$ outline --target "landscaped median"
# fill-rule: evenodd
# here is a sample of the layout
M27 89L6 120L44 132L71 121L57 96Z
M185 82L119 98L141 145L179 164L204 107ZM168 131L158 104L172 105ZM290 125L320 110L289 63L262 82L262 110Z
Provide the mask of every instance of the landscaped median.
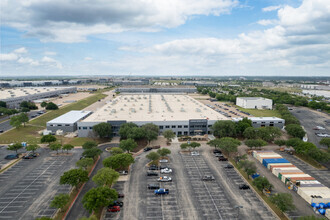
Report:
M35 119L30 121L25 127L21 127L18 129L13 129L7 132L3 135L0 135L0 144L5 144L25 142L32 144L40 143L41 136L37 132L46 128L46 123L51 120L55 118L72 110L81 110L87 107L101 99L107 96L106 94L98 93L94 95L81 100L75 103L70 104L64 107L57 110L48 111L47 113Z
M279 219L284 220L289 220L289 218L278 208L270 201L269 197L268 197L265 195L254 186L252 182L252 179L248 178L248 175L238 167L237 163L232 159L229 159L229 160L234 166L237 171L239 171L239 173L242 177L246 178L245 179L249 184L252 188L257 194L271 209L277 216Z

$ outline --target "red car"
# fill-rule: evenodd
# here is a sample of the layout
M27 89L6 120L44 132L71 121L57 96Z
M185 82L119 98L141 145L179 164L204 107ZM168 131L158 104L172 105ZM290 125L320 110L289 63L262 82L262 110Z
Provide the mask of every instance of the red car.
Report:
M118 193L118 198L124 198L125 195L122 193Z
M111 206L113 207L109 207L108 210L110 212L119 212L120 211L120 207L118 206Z

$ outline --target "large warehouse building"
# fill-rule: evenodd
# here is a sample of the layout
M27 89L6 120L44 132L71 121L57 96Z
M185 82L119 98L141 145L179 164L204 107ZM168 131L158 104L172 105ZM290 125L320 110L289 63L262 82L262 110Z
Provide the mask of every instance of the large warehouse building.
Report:
M260 97L237 97L236 100L236 105L247 109L272 109L272 103L273 103L271 99L264 98Z
M55 97L61 94L72 93L76 92L76 87L35 87L37 88L30 87L26 87L24 88L19 88L0 90L0 101L2 101L6 102L8 108L14 108L19 107L20 103L24 101L30 101L51 97Z
M129 86L125 87L120 87L116 89L116 92L127 93L193 93L197 92L197 91L196 87L192 86L168 86L164 87L152 86L137 86L131 87L133 86Z
M133 122L139 126L149 123L156 124L159 128L161 133L166 130L170 129L175 132L176 135L183 135L208 134L212 125L219 120L228 120L226 117L192 98L187 95L165 94L134 94L130 95L121 95L82 121L78 122L78 137L87 137L93 134L92 127L97 124L103 122L111 123L114 137L117 135L121 124L129 122Z
M281 129L283 128L285 124L285 120L280 118L274 117L248 117L252 122L252 126L256 128L261 127L271 126L280 128ZM242 118L234 118L232 119L235 123L243 119Z
M52 130L50 131L55 132L58 130L62 130L65 132L73 132L77 130L77 122L84 119L93 113L90 111L82 111L74 110L69 112L68 112L48 122L47 123L47 130Z

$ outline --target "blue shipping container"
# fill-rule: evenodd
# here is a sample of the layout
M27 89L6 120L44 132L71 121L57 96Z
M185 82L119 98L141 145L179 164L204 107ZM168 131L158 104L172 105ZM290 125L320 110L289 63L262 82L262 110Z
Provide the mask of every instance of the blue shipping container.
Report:
M271 158L267 159L263 159L262 165L263 164L267 169L268 164L275 163L290 163L289 161L283 158Z

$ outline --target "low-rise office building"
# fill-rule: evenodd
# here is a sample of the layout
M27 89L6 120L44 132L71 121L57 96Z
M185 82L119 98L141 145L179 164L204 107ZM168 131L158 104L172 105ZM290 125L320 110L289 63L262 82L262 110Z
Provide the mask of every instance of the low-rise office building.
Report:
M237 97L236 100L236 105L247 109L272 109L272 105L273 101L270 99L259 97Z
M30 101L42 99L46 98L59 96L60 94L73 93L77 91L76 87L39 87L35 88L31 87L27 87L23 88L19 88L0 90L0 101L2 101L6 102L8 108L15 108L19 107L20 103L24 101Z
M77 130L77 122L84 119L93 113L90 111L79 111L74 110L69 112L68 112L48 122L47 123L47 130L52 130L50 131L55 132L58 130L62 130L65 132L73 132Z
M252 122L252 126L256 128L261 127L271 126L280 128L281 129L283 128L285 124L285 120L280 118L274 117L248 117ZM232 120L235 122L237 122L243 119L244 118L233 118Z
M211 127L217 120L228 120L226 117L187 95L169 94L134 94L130 95L121 95L85 119L78 122L78 137L88 137L93 135L93 126L102 122L106 122L111 124L114 137L118 134L120 126L125 123L132 122L140 126L148 123L152 123L158 126L160 133L170 129L177 135L196 135L211 134Z

